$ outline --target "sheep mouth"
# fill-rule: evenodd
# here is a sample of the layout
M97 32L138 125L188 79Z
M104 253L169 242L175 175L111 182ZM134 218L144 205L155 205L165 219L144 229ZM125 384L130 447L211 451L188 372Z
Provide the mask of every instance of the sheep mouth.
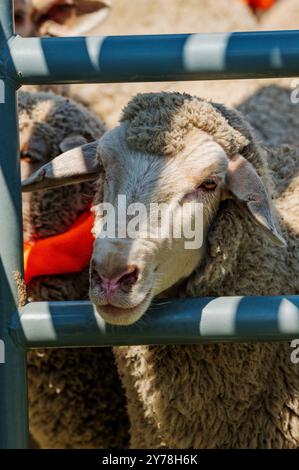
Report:
M152 296L152 289L150 289L144 297L142 301L138 304L132 307L122 308L124 307L117 307L111 304L103 305L94 305L98 313L107 323L115 325L129 325L135 323L145 312L150 304Z

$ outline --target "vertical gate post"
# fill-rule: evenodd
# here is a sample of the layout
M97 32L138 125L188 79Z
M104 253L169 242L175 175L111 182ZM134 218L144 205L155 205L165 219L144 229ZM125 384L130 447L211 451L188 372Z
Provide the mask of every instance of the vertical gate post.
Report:
M17 347L9 335L8 326L10 320L17 307L17 287L14 278L14 272L22 272L22 231L20 181L18 141L18 128L15 84L10 78L5 76L5 64L8 52L7 41L14 34L13 25L13 0L0 0L0 70L1 90L0 111L0 338L2 346L2 360L0 360L0 449L19 448L26 448L28 439L27 398L26 373L26 361L25 352Z

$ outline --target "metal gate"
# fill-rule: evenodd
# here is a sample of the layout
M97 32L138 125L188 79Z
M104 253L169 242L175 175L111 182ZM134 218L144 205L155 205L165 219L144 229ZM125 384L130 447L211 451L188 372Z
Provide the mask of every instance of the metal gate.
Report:
M0 448L26 448L28 435L26 369L26 350L37 347L99 346L104 345L195 343L215 341L279 341L299 338L299 296L206 298L174 300L147 313L146 330L141 325L124 328L106 325L94 312L92 305L88 302L44 302L30 303L19 310L17 306L17 289L14 272L22 273L22 224L16 91L22 84L39 84L192 80L299 76L299 31L256 32L223 34L194 34L110 37L38 38L22 38L14 34L12 0L0 0L0 265Z

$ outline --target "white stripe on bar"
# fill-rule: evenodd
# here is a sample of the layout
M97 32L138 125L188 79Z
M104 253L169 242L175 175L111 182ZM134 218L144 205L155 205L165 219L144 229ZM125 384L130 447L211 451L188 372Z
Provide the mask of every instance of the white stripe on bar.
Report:
M277 318L279 331L284 333L288 333L299 329L299 310L295 304L288 299L283 299L280 304Z
M193 34L186 41L183 52L183 65L186 71L191 72L195 72L200 68L201 71L205 70L212 71L222 71L225 67L226 55L226 51L229 39L231 35L230 33L225 34L221 33L210 33L208 34Z
M93 65L95 69L100 71L100 65L99 61L101 48L104 41L106 37L105 36L99 37L94 37L90 36L92 37L86 37L85 42L86 40L86 46L87 50L90 60Z
M211 301L203 308L199 326L199 332L202 336L225 335L232 335L236 334L235 325L236 316L240 302L244 298L241 296L239 297L221 297Z

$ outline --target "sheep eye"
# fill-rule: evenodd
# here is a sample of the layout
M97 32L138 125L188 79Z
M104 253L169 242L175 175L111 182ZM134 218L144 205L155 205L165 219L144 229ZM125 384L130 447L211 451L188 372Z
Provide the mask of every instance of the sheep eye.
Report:
M185 195L182 200L184 202L192 201L195 198L201 197L204 193L210 192L212 193L217 188L218 184L218 182L216 178L210 178L205 180L199 185L191 192Z
M39 159L33 155L29 152L21 152L20 156L21 160L22 161L30 164L34 164L39 163Z
M200 188L206 191L214 191L217 187L217 182L216 180L211 178L204 181L203 182L200 186Z

